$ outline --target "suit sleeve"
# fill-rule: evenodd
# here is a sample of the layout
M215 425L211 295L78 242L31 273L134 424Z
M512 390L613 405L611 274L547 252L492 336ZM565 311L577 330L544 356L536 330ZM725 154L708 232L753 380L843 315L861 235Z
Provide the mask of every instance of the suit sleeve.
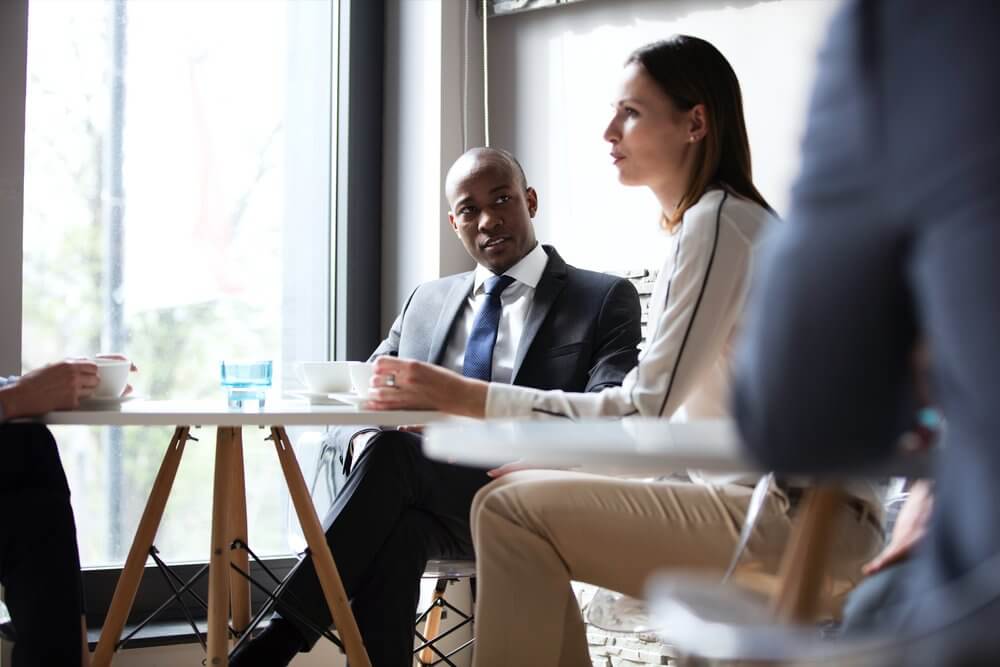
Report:
M370 356L368 361L372 362L380 356L398 356L404 319L415 294L416 288L408 298L403 308L394 321L387 336L379 345ZM376 427L369 425L346 425L330 427L325 437L326 442L339 452L347 452L353 438L357 434L362 431L370 431Z
M854 65L858 48L857 22L843 15L832 24L830 42L821 57L803 149L802 171L793 191L789 222L780 226L763 243L761 264L750 297L745 331L737 355L732 408L745 443L765 467L782 472L833 471L888 454L913 413L909 362L915 340L914 316L906 285L907 244L904 225L893 219L892 204L884 198L886 165L883 153L884 139L873 99L865 94L866 72Z
M411 293L399 314L394 321L386 337L369 357L368 361L372 362L380 356L398 356L404 319L408 311L410 305L418 288Z
M683 223L665 306L642 356L626 377L621 387L609 387L596 394L569 393L490 384L486 412L489 417L562 417L574 419L586 417L669 416L682 404L707 368L718 360L739 316L745 293L751 249L750 241L722 216L723 198L719 205Z
M620 386L631 369L636 366L638 355L638 346L641 340L641 307L637 290L628 280L622 279L614 283L606 295L599 316L597 328L599 340L596 350L592 358L593 363L588 375L587 392L598 392L609 387Z

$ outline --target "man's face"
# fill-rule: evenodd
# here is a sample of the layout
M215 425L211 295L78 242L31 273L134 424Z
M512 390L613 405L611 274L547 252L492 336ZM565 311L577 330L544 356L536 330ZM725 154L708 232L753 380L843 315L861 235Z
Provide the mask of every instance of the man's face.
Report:
M449 221L468 252L478 263L487 267L496 274L502 274L521 259L537 245L532 222L537 206L537 196L533 188L525 188L513 167L504 160L490 156L478 156L473 158L463 157L453 168L449 175L447 196L450 206Z

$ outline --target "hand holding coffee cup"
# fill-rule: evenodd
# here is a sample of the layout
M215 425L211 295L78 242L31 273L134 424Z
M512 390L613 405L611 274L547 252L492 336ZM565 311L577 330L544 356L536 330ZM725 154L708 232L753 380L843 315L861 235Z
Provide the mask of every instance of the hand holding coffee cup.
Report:
M55 410L71 410L77 408L81 400L90 396L98 383L97 366L89 359L65 359L25 373L15 382L0 388L0 406L6 419L37 416Z

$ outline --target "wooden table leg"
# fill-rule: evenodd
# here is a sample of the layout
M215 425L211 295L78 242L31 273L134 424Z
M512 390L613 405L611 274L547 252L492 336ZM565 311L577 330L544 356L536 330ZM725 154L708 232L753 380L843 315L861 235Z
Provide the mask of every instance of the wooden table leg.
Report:
M845 495L839 487L825 486L809 490L796 517L779 571L778 588L772 602L772 613L777 620L787 623L808 623L814 620L819 608L820 594L829 554L829 547L832 540L837 509L843 505Z
M372 667L362 640L357 624L349 605L347 596L303 477L284 427L272 427L271 433L291 497L313 559L314 566L335 625L344 644L349 664L353 667Z
M242 434L242 429L236 428L233 451L231 490L229 513L229 531L228 544L232 545L237 539L247 545L248 541L245 476ZM230 568L230 590L233 626L237 633L241 634L249 627L251 614L250 601L250 582L239 573ZM249 573L249 555L245 547L229 550L231 563L243 571Z
M189 427L183 426L176 428L157 474L114 593L91 664L95 667L107 667L110 663L130 611L143 574L146 561L161 520L164 508L170 493L189 432Z
M238 428L218 426L217 433L214 478L208 603L207 654L206 664L210 667L223 667L228 664L229 572L230 555L228 523L231 479L233 475L233 461Z

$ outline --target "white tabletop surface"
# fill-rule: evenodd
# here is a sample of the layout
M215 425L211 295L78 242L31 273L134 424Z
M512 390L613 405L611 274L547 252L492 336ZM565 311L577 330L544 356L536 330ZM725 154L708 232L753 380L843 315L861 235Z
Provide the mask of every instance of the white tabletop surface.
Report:
M744 453L732 423L726 420L674 423L654 418L631 418L626 420L534 421L498 420L494 421L432 424L425 433L424 450L428 457L484 467L522 460L527 465L591 470L607 474L647 473L697 469L711 472L754 471L760 469Z
M244 411L228 408L225 400L150 400L134 399L115 405L102 404L96 407L50 413L38 419L43 423L54 425L171 426L313 426L361 424L387 426L416 425L447 418L446 414L430 411L370 411L347 406L313 405L305 401L269 401L263 410L248 409Z
M628 418L623 420L511 420L446 422L430 425L425 432L424 451L431 458L481 467L495 466L518 461L529 467L563 468L605 474L629 474L652 475L693 470L711 473L756 473L762 470L745 452L733 423L729 420L707 420L684 423L655 418ZM847 478L896 476L919 477L931 474L934 466L934 452L901 454L863 469L846 473Z

